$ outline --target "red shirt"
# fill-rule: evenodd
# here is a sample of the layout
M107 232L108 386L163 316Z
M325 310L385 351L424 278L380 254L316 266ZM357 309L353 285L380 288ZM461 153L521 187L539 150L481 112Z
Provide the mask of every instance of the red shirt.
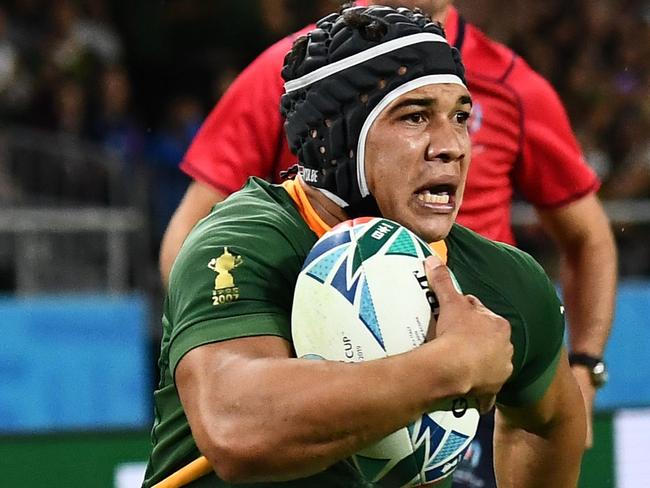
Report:
M455 9L450 9L445 27L449 41L460 49L466 69L466 78L474 103L473 114L469 124L473 147L473 155L463 202L457 221L491 239L510 243L514 241L510 223L512 198L515 191L538 208L561 207L597 190L600 184L595 174L585 162L561 102L551 86L510 49L488 38L473 26L464 22ZM194 179L206 183L227 194L238 190L251 174L279 181L279 172L296 162L295 156L289 151L279 111L279 99L283 92L283 81L280 74L285 55L298 35L308 32L314 26L310 26L280 41L269 48L242 72L207 118L186 154L180 167Z

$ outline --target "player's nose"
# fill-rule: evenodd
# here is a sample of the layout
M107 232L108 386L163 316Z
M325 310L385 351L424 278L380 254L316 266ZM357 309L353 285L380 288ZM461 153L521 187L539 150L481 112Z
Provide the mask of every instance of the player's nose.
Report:
M462 134L454 127L450 121L445 121L430 128L429 133L429 143L426 149L425 159L429 161L439 161L445 163L464 159L469 148Z

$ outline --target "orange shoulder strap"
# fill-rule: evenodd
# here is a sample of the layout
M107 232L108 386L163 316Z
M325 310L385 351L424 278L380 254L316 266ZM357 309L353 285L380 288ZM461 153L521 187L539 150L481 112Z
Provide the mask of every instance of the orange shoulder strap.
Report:
M283 187L291 197L298 208L299 212L309 227L319 238L332 228L324 222L313 208L300 183L296 178L292 180L287 180L282 183Z

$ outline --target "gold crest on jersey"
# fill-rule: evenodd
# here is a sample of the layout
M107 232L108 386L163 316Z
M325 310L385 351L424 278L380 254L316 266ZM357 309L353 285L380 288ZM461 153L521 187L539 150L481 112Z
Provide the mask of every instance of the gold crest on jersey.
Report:
M216 306L239 299L239 289L235 284L233 275L230 273L233 269L242 264L243 260L241 256L234 255L228 251L228 247L224 247L224 252L220 257L211 259L207 266L217 273L214 283L214 288L212 292L212 297L213 305Z

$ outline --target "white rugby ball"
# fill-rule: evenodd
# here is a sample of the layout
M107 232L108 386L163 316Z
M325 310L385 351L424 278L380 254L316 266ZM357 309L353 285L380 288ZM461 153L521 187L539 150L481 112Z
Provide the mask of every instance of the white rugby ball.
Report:
M422 261L433 252L429 245L401 225L383 218L361 218L339 224L317 241L306 259L296 284L292 313L292 334L295 351L300 358L355 362L379 359L408 351L424 343L432 311L438 306L435 297L428 287ZM353 456L352 461L367 480L388 487L414 486L439 480L450 475L459 463L475 435L479 417L476 402L467 398L455 398L441 403L436 411L425 414L415 422L397 431Z

